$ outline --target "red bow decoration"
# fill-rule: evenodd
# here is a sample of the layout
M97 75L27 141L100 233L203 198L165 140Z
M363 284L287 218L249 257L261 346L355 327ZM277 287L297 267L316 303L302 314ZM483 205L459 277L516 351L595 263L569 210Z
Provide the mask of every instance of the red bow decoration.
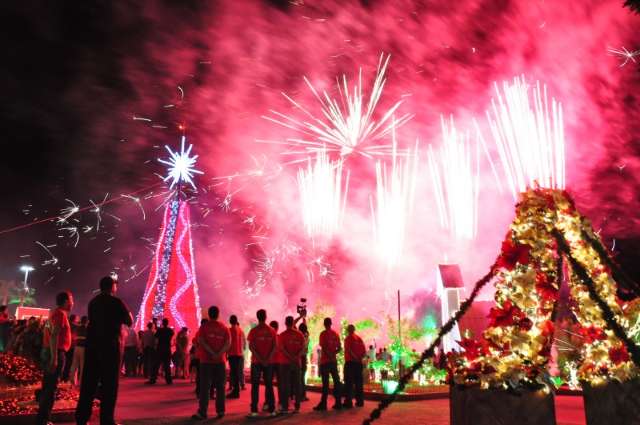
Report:
M484 355L488 353L488 349L485 341L479 342L473 339L469 338L464 338L460 341L458 341L459 346L465 350L463 354L468 361L472 361L481 355Z
M508 300L503 303L502 308L491 308L489 316L490 320L490 326L495 327L500 327L516 325L524 330L530 330L533 324L531 320L527 318L524 312L509 300Z

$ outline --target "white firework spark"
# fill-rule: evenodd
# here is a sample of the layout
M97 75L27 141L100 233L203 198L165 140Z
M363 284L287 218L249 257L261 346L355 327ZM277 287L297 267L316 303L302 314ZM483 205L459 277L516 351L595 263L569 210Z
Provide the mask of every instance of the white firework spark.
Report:
M479 143L476 142L475 156L469 141L469 134L457 131L452 117L447 121L441 116L442 138L442 144L436 152L429 144L428 156L441 226L449 230L458 239L473 239L476 235L477 228L479 181Z
M496 144L508 184L514 198L517 199L518 194L536 186L544 188L565 189L565 144L562 105L552 97L549 105L546 87L537 82L533 88L527 84L524 76L514 79L512 83L504 82L501 91L495 83L496 97L491 103L492 107L487 116L493 138Z
M355 152L370 158L375 155L389 155L391 146L387 145L370 145L375 141L383 138L389 134L393 126L398 127L411 119L412 115L406 114L394 121L393 116L403 101L398 101L376 121L373 116L383 91L386 80L385 75L390 56L380 55L376 76L369 96L366 101L362 89L362 68L359 72L357 84L350 88L345 75L336 81L337 99L333 98L324 90L321 95L305 76L304 81L320 104L321 115L316 115L289 96L283 93L284 97L296 108L304 114L309 121L301 120L276 111L269 111L276 117L262 116L266 119L285 127L302 133L302 138L293 138L281 143L297 149L285 153L292 154L306 154L324 149L345 156ZM267 143L278 143L271 141Z
M330 162L326 150L318 150L314 161L309 157L307 169L300 168L297 175L297 179L300 196L302 216L307 235L311 238L322 236L330 239L340 228L346 204L349 180L349 171L343 181L342 161Z
M374 235L380 257L386 263L387 269L391 269L398 263L403 251L405 237L414 203L415 190L417 179L418 153L417 144L414 152L409 152L403 159L399 159L396 149L395 131L392 131L393 145L391 169L389 173L385 164L381 161L376 162L376 178L377 184L375 200L371 199L371 209Z
M636 57L640 56L640 50L632 51L627 50L623 45L621 49L609 48L607 50L610 54L614 56L618 56L622 58L622 62L618 67L623 67L630 61L637 63Z
M60 216L56 219L58 224L63 224L67 223L68 219L75 214L79 212L80 209L79 206L72 201L68 199L64 200L71 204L71 206L63 208L60 212Z
M190 156L193 145L189 145L185 151L186 136L182 136L181 141L181 148L180 152L173 152L169 146L165 146L170 156L168 160L158 159L159 162L168 166L168 174L163 179L165 182L171 180L170 188L172 189L176 184L185 183L189 183L195 190L195 185L193 181L194 174L204 174L203 172L194 168L198 155Z

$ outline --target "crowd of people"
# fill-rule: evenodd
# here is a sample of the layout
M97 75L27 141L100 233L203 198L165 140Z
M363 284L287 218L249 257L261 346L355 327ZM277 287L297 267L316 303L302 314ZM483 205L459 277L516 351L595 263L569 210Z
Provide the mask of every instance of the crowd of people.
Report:
M70 313L74 305L72 293L65 291L56 295L56 307L52 309L47 320L32 319L10 322L5 308L0 307L0 342L3 351L10 351L31 359L42 366L43 378L38 397L39 408L37 418L37 425L48 425L59 381L66 381L80 389L76 413L76 424L85 425L90 419L94 399L100 398L100 424L113 425L120 376L147 378L146 384L155 385L161 375L170 386L176 378L194 380L198 407L191 419L195 421L207 419L210 399L215 399L215 411L218 418L224 417L226 399L240 398L240 391L245 390L244 353L248 348L251 358L250 370L251 400L249 417L258 417L261 411L270 416L298 413L306 400L305 384L309 355L309 335L305 314L285 317L283 330L277 321L267 322L267 312L262 309L256 312L257 324L245 335L236 316L231 314L227 324L221 320L219 307L211 306L192 338L188 328L181 328L176 335L167 318L146 323L145 330L136 331L130 311L116 295L117 280L109 275L100 280L100 293L89 302L86 316L79 317ZM331 379L333 383L333 410L363 405L363 374L365 358L370 355L363 341L356 333L354 325L349 325L344 342L332 327L331 318L324 318L324 328L319 337L318 365L322 383L322 394L319 404L312 408L317 411L327 410ZM344 356L344 383L339 376L337 355L342 352Z

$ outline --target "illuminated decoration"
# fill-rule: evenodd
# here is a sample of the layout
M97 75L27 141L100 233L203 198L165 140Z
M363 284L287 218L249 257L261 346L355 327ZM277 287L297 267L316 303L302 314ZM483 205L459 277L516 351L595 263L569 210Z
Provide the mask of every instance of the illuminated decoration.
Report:
M436 152L429 144L428 157L441 227L449 230L456 239L465 239L469 240L475 238L477 229L479 182L479 143L476 143L475 155L469 141L469 134L465 132L459 132L456 128L452 117L448 122L441 116L442 138L442 145Z
M583 339L576 375L579 380L596 385L612 380L624 382L638 377L640 371L634 363L639 363L640 349L632 340L632 314L636 314L637 307L623 305L616 297L616 284L611 267L613 263L602 246L589 221L578 213L572 201L564 190L532 189L522 194L521 202L517 206L515 219L502 245L502 252L495 266L496 275L495 294L496 307L491 309L489 325L479 340L464 338L459 343L465 349L460 355L450 355L449 361L454 383L466 385L479 385L483 388L534 387L545 386L549 384L547 369L554 332L554 313L559 295L560 284L564 281L562 261L566 259L571 267L567 280L572 300L571 306L579 325L579 332Z
M487 112L487 117L509 187L515 200L520 193L534 187L561 189L565 189L565 147L562 105L553 98L549 106L546 86L536 82L535 87L529 87L524 77L515 78L511 84L504 82L501 93L497 84L495 84L496 98L491 101L491 110Z
M198 155L190 156L193 145L189 145L185 152L185 147L186 137L182 135L181 144L181 152L173 152L169 146L165 146L171 158L167 159L158 159L159 162L168 166L168 173L163 180L166 181L171 180L170 188L173 189L174 185L184 182L190 184L194 190L195 186L193 180L194 174L203 174L203 172L194 168Z
M369 98L365 101L362 90L362 68L359 72L357 84L351 90L344 74L341 81L337 80L336 89L339 95L337 99L333 98L325 91L320 94L305 76L305 82L321 106L321 116L317 116L283 92L284 97L296 108L300 110L309 121L302 121L293 117L272 110L271 113L276 117L263 116L268 120L301 133L303 137L289 139L283 143L296 149L286 153L293 154L314 152L326 149L330 152L337 152L341 156L346 156L354 152L370 158L376 155L389 155L391 145L371 145L371 142L384 138L391 132L393 127L399 127L411 119L413 115L405 114L396 120L392 117L403 102L398 101L382 115L380 119L374 121L374 113L382 94L386 80L385 75L390 56L381 55L379 61L375 80Z
M195 188L192 178L193 172L202 173L192 168L198 156L190 157L191 145L184 151L185 138L182 137L182 153L177 157L172 154L173 161L161 161L169 166L169 173L165 180L172 178L171 186L177 184L178 188L167 203L154 257L150 269L149 277L142 300L136 323L136 329L144 329L147 322L154 318L168 318L171 325L177 328L186 327L192 330L199 328L201 312L195 268L191 231L190 210L188 202L181 199L181 186L185 181Z
M318 150L314 163L309 157L307 169L299 169L297 179L300 197L303 221L307 235L312 238L320 236L330 238L340 227L346 203L349 179L348 171L343 183L343 176L342 161L329 161L326 150Z
M383 161L376 161L376 180L377 184L375 198L375 202L371 198L371 207L374 237L376 242L378 254L389 270L398 263L402 253L409 220L413 209L417 176L418 155L417 150L407 152L405 158L399 158L396 144L395 129L392 133L393 137L391 169L389 173L386 165Z

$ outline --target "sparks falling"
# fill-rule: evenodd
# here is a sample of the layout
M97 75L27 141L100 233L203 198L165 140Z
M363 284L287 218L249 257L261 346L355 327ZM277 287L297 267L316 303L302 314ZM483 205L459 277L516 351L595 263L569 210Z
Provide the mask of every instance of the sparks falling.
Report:
M395 129L392 133L392 146L391 169L389 173L385 161L376 161L376 188L375 201L371 198L371 208L374 236L380 258L385 262L388 269L393 268L398 262L402 253L409 219L413 208L416 184L417 180L418 152L417 145L413 152L409 151L405 156L398 156L395 135Z
M302 217L307 235L311 238L323 237L329 239L339 230L345 210L349 179L349 172L347 171L343 182L343 166L341 161L331 161L325 150L318 150L316 154L315 161L309 158L307 168L300 168L297 175L297 180L300 198Z
M526 83L524 76L514 79L512 83L502 82L502 93L495 82L496 97L491 102L491 110L487 112L487 117L509 187L514 198L529 187L539 186L543 188L565 189L565 144L562 105L552 97L550 106L548 101L546 85L541 86L538 81L533 88Z
M380 55L376 76L370 94L366 102L363 94L362 69L358 72L358 83L350 90L346 75L336 81L337 99L332 97L325 91L320 94L305 76L304 81L320 104L322 115L318 116L283 92L284 97L297 109L301 111L310 121L304 121L276 111L270 111L275 117L263 116L268 120L301 133L302 137L289 139L284 144L294 148L288 154L312 153L323 149L344 156L355 153L370 157L389 154L391 145L374 145L373 142L382 139L390 133L392 126L399 127L411 119L412 115L406 114L394 121L392 117L403 101L397 102L376 121L373 116L383 91L386 82L385 73L391 56Z
M429 144L428 157L441 227L449 230L456 239L472 239L476 236L478 212L479 174L479 142L475 143L475 153L470 143L468 132L459 132L456 128L452 116L448 122L441 116L442 138L442 145L436 150Z

